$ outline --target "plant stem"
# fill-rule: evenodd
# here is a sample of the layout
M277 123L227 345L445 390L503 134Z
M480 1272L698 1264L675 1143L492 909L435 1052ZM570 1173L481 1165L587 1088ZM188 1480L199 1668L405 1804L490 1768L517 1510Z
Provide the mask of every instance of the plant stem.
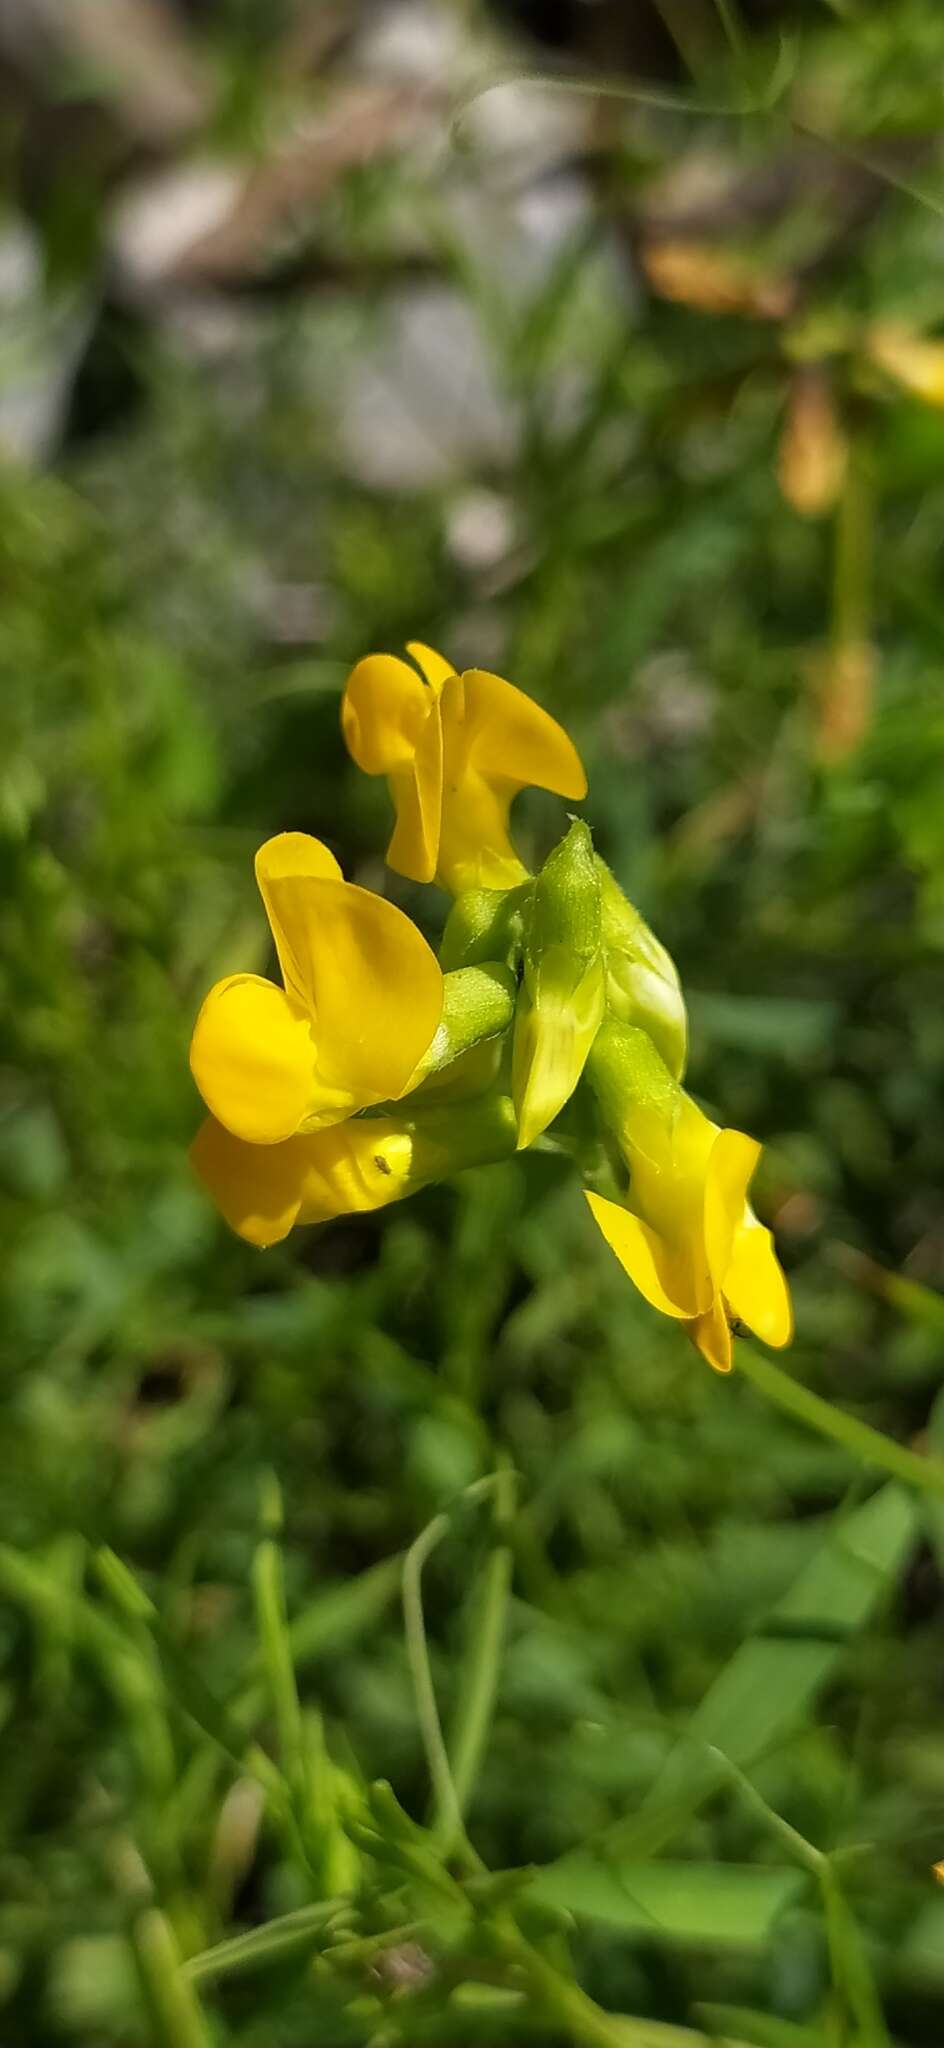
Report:
M910 1486L944 1498L944 1460L919 1455L878 1430L838 1408L789 1375L766 1356L746 1345L738 1348L738 1370L767 1398L798 1420L845 1447L852 1456L883 1469Z
M461 1687L458 1713L450 1745L451 1775L459 1812L465 1816L476 1781L493 1714L512 1575L513 1555L507 1540L496 1542L488 1557L476 1597L477 1607L465 1663L465 1682ZM494 1515L497 1533L504 1536L514 1505L514 1474L503 1470L497 1478ZM450 1844L445 1837L439 1844L447 1854Z
M562 2028L577 2048L703 2048L707 2048L707 2038L700 2033L626 2015L609 2013L595 2003L573 1979L563 1975L515 1928L508 1941L507 1953L527 1977L535 1998L551 2020ZM746 2048L746 2044L730 2041L725 2048Z
M862 642L868 638L871 601L871 577L874 540L873 485L867 450L861 441L850 448L847 471L836 515L831 634L835 652Z
M463 1816L442 1731L429 1659L422 1600L422 1569L429 1556L451 1529L451 1514L444 1510L428 1524L406 1554L403 1567L402 1597L407 1653L412 1676L418 1719L434 1794L434 1831L440 1842L445 1837L452 1846L460 1848L468 1865L479 1872L483 1867L465 1832ZM490 1474L472 1484L459 1497L459 1501L477 1499L507 1479L506 1473Z

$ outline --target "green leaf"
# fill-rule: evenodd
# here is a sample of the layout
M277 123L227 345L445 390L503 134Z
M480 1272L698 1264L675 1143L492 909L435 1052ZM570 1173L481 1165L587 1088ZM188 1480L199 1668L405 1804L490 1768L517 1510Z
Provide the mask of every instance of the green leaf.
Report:
M537 1874L530 1888L530 1896L587 1918L635 1933L662 1936L666 1940L750 1950L764 1945L780 1912L796 1901L806 1881L801 1871L713 1863L647 1862L604 1862L580 1851Z

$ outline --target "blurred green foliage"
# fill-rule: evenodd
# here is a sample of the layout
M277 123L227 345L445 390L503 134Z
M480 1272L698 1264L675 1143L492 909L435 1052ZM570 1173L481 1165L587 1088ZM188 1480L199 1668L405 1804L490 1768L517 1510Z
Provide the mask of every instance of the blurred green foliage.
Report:
M793 331L600 283L609 213L692 140L733 153L748 180L798 144L784 102L739 118L685 111L684 98L742 104L783 58L774 30L720 43L703 79L678 83L680 110L631 120L585 221L524 304L452 239L415 165L394 169L478 326L513 429L507 455L393 494L362 479L332 441L332 365L348 342L384 341L384 193L354 171L325 208L321 254L356 248L355 274L320 295L273 297L236 360L219 372L157 324L127 343L137 405L64 442L45 472L9 466L0 480L0 1351L2 1358L0 1613L0 2031L5 2045L272 2044L597 2040L669 2048L709 2036L782 2048L937 2044L944 2014L944 1907L929 1872L944 1847L941 1513L769 1410L745 1381L718 1382L629 1289L558 1160L533 1155L258 1255L227 1234L188 1175L186 1148L200 1111L185 1063L194 1009L217 974L267 964L250 856L273 830L315 830L355 876L430 918L421 896L382 872L387 800L345 757L337 700L350 661L414 635L510 674L568 724L587 761L595 843L679 962L693 1014L692 1087L716 1115L765 1141L759 1198L791 1273L799 1327L789 1371L879 1428L920 1446L941 1381L944 1256L944 619L939 584L944 465L943 416L883 383L855 353L868 321L942 318L939 75L944 33L934 0L811 8L788 53L843 166L895 143L867 218L841 219ZM872 553L842 551L841 515L802 519L779 491L775 456L799 330L827 335L823 354L870 498ZM442 1514L421 1582L432 1679L453 1756L465 1754L473 1855L510 1878L502 1896L434 1813L399 1593L404 1552ZM226 132L265 90L254 69L270 30L237 11L218 25ZM878 675L848 745L825 742L849 601ZM456 547L456 514L473 488L496 501L513 537L497 565ZM525 856L540 859L563 825L559 806L526 796L516 819ZM824 241L789 197L761 260ZM286 638L279 620L297 592L316 621ZM481 1481L514 1468L510 1506Z

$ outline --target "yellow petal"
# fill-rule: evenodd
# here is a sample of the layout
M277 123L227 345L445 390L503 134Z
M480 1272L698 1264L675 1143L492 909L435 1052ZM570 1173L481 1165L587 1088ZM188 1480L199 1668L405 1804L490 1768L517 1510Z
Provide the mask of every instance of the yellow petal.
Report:
M315 1053L308 1019L280 988L256 975L233 975L213 986L197 1017L190 1048L191 1071L206 1105L226 1127L250 1143L275 1143L296 1132L309 1110L314 1083Z
M451 781L444 766L444 794L436 876L441 885L455 896L471 889L508 890L528 881L528 872L513 848L508 830L511 793L473 773Z
M588 1190L584 1190L590 1209L599 1228L629 1277L650 1304L664 1314L677 1319L689 1320L694 1312L684 1273L677 1272L664 1241L627 1209Z
M718 1292L725 1285L735 1234L743 1220L748 1186L760 1156L761 1146L754 1140L733 1128L720 1130L712 1145L706 1173L704 1225L707 1259L714 1289Z
M346 744L358 766L367 773L387 775L397 817L396 827L387 850L387 861L394 870L420 882L432 880L436 872L442 802L442 741L437 701L440 683L437 665L449 675L448 666L430 650L422 649L432 668L427 681L405 662L390 655L369 656L356 665L348 679L342 703L342 726Z
M347 1094L352 1106L362 1107L399 1097L438 1027L444 998L441 969L425 939L404 913L374 893L344 882L307 880L270 885L280 924L291 926L297 958L304 954L317 1043L317 1086L323 1102L325 1123L338 1121L335 1103ZM307 1127L323 1119L314 1104Z
M731 1257L724 1281L724 1294L735 1315L765 1342L777 1349L790 1343L793 1332L793 1316L789 1288L776 1256L772 1235L749 1210L747 1219L736 1234Z
M409 1137L388 1119L365 1119L269 1146L244 1143L210 1117L205 1120L191 1148L191 1163L230 1227L260 1249L281 1241L296 1223L320 1223L338 1215L382 1207L408 1193L412 1147Z
M342 871L336 859L322 842L307 834L293 832L276 835L260 847L255 858L255 875L271 927L286 990L305 1008L309 1002L304 959L295 958L291 929L283 926L276 911L273 885L302 878L342 881Z
M387 864L396 872L418 882L432 882L437 872L443 796L443 748L440 715L434 705L419 732L410 766L390 773L388 782L396 813L396 825L386 851Z
M447 678L455 673L453 666L435 650L418 641L409 641L407 645L407 651L420 669L430 687L438 697Z
M467 762L483 773L498 777L515 789L536 785L572 800L580 800L587 794L587 780L580 757L563 727L535 701L503 679L487 671L469 670L462 677L464 689L463 743Z
M711 1366L717 1371L725 1373L731 1370L733 1356L731 1332L721 1297L716 1296L708 1310L696 1318L689 1326L689 1333L698 1350Z
M357 765L366 773L388 775L411 764L420 731L436 701L429 687L409 664L399 658L386 654L367 656L354 667L346 683L341 710L343 737Z
M440 700L443 734L443 790L438 879L455 894L472 887L509 889L526 879L526 873L507 834L510 803L519 789L533 784L576 799L586 793L586 779L578 756L564 730L532 700L500 678L483 671L473 670L445 679Z

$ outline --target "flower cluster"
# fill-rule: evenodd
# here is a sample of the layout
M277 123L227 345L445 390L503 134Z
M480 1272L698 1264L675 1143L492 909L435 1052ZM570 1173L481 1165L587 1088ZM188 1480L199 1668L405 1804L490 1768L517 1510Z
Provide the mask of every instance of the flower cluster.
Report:
M388 901L345 880L327 847L301 833L269 839L256 856L256 876L278 957L282 985L253 974L233 974L212 988L196 1018L191 1068L209 1113L192 1147L195 1168L232 1228L257 1246L278 1242L296 1225L387 1205L430 1182L540 1142L576 1160L594 1219L630 1278L651 1305L682 1324L713 1367L730 1369L733 1327L743 1325L777 1347L792 1335L790 1298L770 1237L746 1198L761 1148L745 1134L715 1125L683 1089L687 1018L675 965L594 851L588 826L576 819L536 877L521 863L508 832L512 798L532 785L577 803L587 792L581 759L561 726L522 691L484 670L455 673L441 655L412 642L406 660L378 654L356 664L341 705L344 738L359 768L388 782L396 820L386 860L401 876L438 884L455 898L437 958L411 919Z

